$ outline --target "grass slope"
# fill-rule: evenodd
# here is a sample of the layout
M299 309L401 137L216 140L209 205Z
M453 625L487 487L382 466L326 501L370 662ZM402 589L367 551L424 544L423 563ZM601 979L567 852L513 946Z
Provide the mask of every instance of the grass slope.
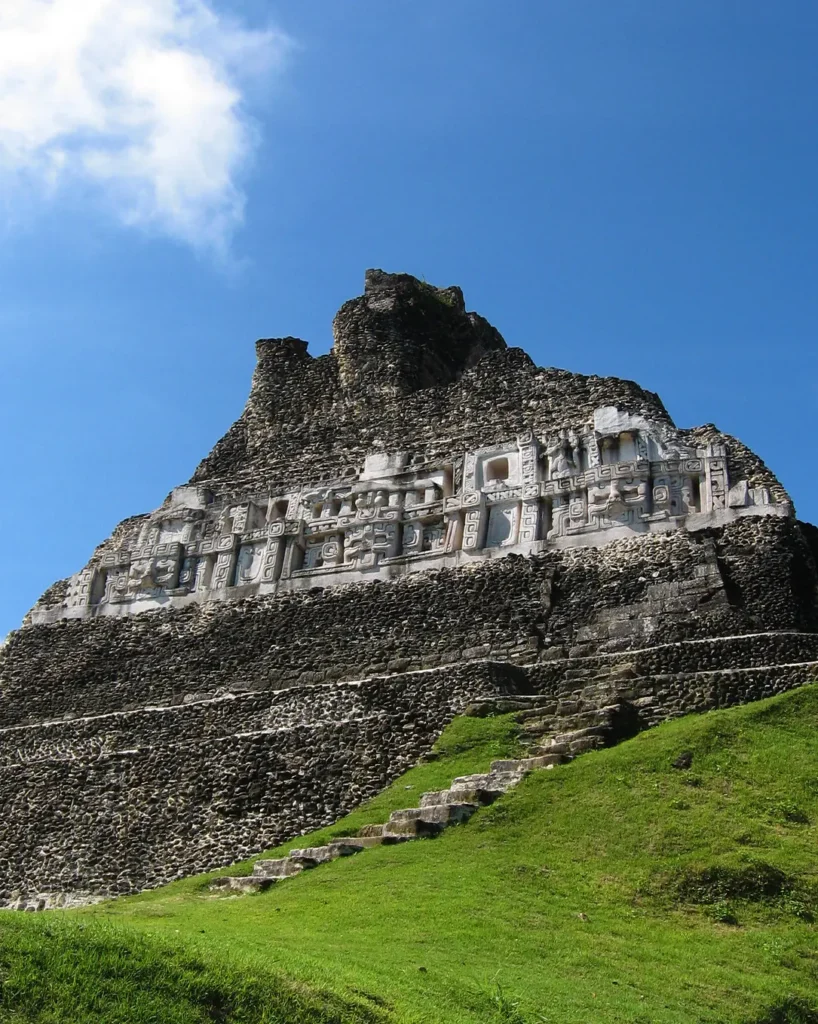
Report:
M196 878L85 911L0 919L0 1020L87 1022L335 1022L570 1024L627 1022L631 1024L817 1024L818 952L813 915L818 914L818 687L813 686L761 703L669 723L610 750L589 754L566 766L532 775L514 792L438 839L375 849L291 879L265 894L215 898ZM500 719L455 721L438 746L438 759L413 769L363 811L294 845L313 844L378 819L464 772L486 769L492 757L514 753L513 724ZM46 979L49 1006L38 1000L39 979ZM687 770L671 765L684 752L693 757ZM72 983L71 956L81 965Z

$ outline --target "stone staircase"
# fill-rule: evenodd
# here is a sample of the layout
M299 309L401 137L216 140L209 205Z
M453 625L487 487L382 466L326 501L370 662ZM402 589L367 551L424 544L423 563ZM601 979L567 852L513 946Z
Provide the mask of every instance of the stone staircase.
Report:
M211 888L239 893L263 891L276 883L341 857L353 855L373 846L395 844L422 838L435 838L448 826L465 824L480 807L489 805L514 787L532 771L546 769L571 761L578 754L609 745L636 732L637 709L622 701L600 708L584 705L583 701L558 701L538 696L515 696L511 701L487 702L484 708L475 705L473 712L516 711L524 742L529 746L529 756L521 759L494 760L488 773L456 777L447 789L422 793L418 807L393 811L387 823L366 825L354 836L331 841L325 846L294 849L284 858L258 860L249 876L220 876L212 881Z
M349 856L378 845L388 845L437 836L448 826L465 823L479 807L488 805L517 784L534 768L551 767L562 759L559 754L542 757L492 762L490 773L465 776L454 779L449 789L423 793L419 807L395 810L385 824L366 825L354 836L333 841L324 846L292 850L288 856L276 859L263 859L256 862L250 876L222 876L213 880L210 887L238 892L263 891L275 883L341 857Z
M530 753L535 756L561 755L568 759L591 750L611 745L636 734L641 728L637 709L630 703L622 700L600 707L573 700L552 701L539 708L524 712L520 716L522 723L521 729L523 737L531 746Z

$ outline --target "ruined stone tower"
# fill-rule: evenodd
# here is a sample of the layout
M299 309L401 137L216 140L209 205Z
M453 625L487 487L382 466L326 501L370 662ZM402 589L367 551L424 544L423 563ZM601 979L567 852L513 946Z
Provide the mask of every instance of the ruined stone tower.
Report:
M246 410L191 477L154 512L123 521L76 575L49 588L0 654L0 788L6 810L0 826L0 902L126 892L237 859L338 817L418 759L451 717L475 700L513 691L628 701L646 726L672 715L757 698L807 680L818 662L818 530L797 521L786 490L752 451L712 427L676 428L658 397L628 381L539 368L464 303L460 288L437 289L408 276L369 271L363 296L347 302L335 317L333 351L315 359L299 338L262 340Z

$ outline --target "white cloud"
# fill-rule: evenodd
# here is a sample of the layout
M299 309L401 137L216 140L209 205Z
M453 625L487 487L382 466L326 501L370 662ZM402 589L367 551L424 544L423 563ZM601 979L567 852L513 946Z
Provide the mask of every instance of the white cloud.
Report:
M255 132L242 107L242 90L249 76L281 65L289 45L285 36L273 30L248 31L204 0L0 0L0 166L17 185L33 182L50 193L78 180L92 185L100 200L110 204L125 223L158 232L223 255L233 232L243 219L244 197L238 179L255 146Z

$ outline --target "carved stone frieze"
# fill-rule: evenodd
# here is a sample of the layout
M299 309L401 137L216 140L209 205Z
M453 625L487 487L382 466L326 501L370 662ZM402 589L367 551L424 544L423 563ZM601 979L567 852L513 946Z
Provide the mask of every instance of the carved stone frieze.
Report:
M598 544L628 533L650 533L748 514L789 514L789 508L772 504L769 489L729 479L726 446L711 443L698 450L670 437L666 423L652 423L605 408L582 428L567 428L545 439L529 434L463 454L462 461L437 463L405 453L372 453L361 470L345 470L342 478L289 493L202 498L189 487L173 493L170 507L143 518L69 582L62 616L125 614L174 602L296 587L300 577L319 578L322 586L359 577L377 578L403 564L412 568L434 567L442 559L474 559L513 549L527 551L538 545Z

